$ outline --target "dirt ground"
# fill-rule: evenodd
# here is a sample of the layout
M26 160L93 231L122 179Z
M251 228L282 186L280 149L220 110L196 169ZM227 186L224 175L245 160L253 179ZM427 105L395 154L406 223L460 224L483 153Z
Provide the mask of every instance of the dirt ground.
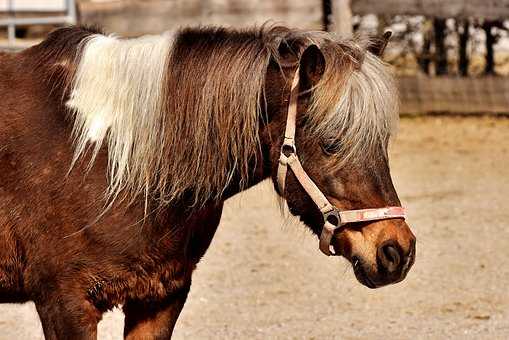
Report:
M174 339L446 339L507 339L509 335L509 210L507 198L509 191L509 119L481 118L427 117L402 120L398 137L393 143L391 163L394 181L403 203L409 210L409 222L417 238L417 259L405 282L376 290L363 287L355 279L350 266L342 259L325 257L319 252L317 239L295 220L283 221L270 185L266 182L228 201L220 227L211 247L196 272L191 293L175 331ZM19 306L0 305L0 340L42 339L42 332L33 304ZM122 313L116 311L107 314L99 329L100 339L122 339Z

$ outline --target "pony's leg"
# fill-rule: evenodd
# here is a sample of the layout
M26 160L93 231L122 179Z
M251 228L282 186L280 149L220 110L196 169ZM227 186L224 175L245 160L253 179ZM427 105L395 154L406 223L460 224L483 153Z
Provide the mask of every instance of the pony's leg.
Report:
M124 338L130 340L156 340L171 339L174 327L186 300L189 290L190 285L186 285L186 287L179 290L169 298L161 303L134 301L129 301L124 305L123 309L125 316Z
M42 302L36 301L36 308L40 318L45 338L47 340L75 339L80 340L97 340L97 325L100 319L101 313L88 302L72 301L75 303L66 303L56 298L53 298Z

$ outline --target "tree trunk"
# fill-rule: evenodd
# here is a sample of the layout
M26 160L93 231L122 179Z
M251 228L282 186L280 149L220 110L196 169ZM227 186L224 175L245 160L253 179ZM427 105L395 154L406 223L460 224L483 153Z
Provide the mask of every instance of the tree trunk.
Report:
M331 0L322 0L322 29L327 32L330 32L332 24L332 5Z
M436 75L445 75L448 73L448 69L447 52L445 44L446 33L445 35L446 27L446 20L441 18L435 18L433 22L434 29L435 47Z
M485 75L494 75L495 73L494 48L496 42L496 38L493 32L494 22L490 21L485 21L483 25L484 30L486 35L486 54Z
M322 22L322 27L324 31L331 31L333 19L332 16L332 4L331 0L322 0L322 15L323 13Z

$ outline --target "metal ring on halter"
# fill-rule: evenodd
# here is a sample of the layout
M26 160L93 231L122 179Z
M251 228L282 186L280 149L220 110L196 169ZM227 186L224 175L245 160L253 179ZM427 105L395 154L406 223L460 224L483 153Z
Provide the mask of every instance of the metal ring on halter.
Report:
M288 142L286 138L285 139L285 140L281 147L281 155L285 155L283 156L288 157L292 154L296 154L296 147L293 139L288 139Z
M339 211L334 207L332 209L326 212L322 212L324 223L328 222L332 225L336 227L342 226L341 225L341 219Z
M325 255L330 256L337 256L340 255L335 253L330 250L331 241L334 235L334 233L341 225L341 219L339 211L335 207L331 206L329 210L325 211L322 211L324 222L321 233L319 243L319 248Z

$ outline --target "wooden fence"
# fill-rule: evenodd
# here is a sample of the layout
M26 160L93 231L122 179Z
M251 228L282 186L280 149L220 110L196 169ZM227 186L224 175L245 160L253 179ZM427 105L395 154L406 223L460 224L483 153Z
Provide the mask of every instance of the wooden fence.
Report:
M449 18L468 18L472 17L490 19L504 19L509 18L509 0L351 0L351 7L354 14L364 15L367 14L388 15L392 16L397 15L422 15L430 17Z
M129 36L172 30L184 25L214 24L244 27L269 21L307 29L321 29L323 22L323 0L154 0L131 0L99 1L87 0L78 2L82 22L86 24L96 24L101 26L107 31ZM509 77L460 78L456 77L429 77L421 75L409 77L399 77L402 114L435 113L472 114L509 114ZM348 36L348 29L340 29L339 26L352 27L350 22L336 22L350 20L350 6L352 14L364 14L369 13L389 15L400 14L443 15L447 17L470 15L493 18L502 16L509 18L509 0L452 0L448 1L438 0L331 0L334 9L342 9L341 13L333 13L333 29Z
M440 77L412 76L414 77L401 77L398 79L400 92L402 114L434 114L439 113L462 114L492 114L509 115L509 78L505 77L482 77L478 78Z

